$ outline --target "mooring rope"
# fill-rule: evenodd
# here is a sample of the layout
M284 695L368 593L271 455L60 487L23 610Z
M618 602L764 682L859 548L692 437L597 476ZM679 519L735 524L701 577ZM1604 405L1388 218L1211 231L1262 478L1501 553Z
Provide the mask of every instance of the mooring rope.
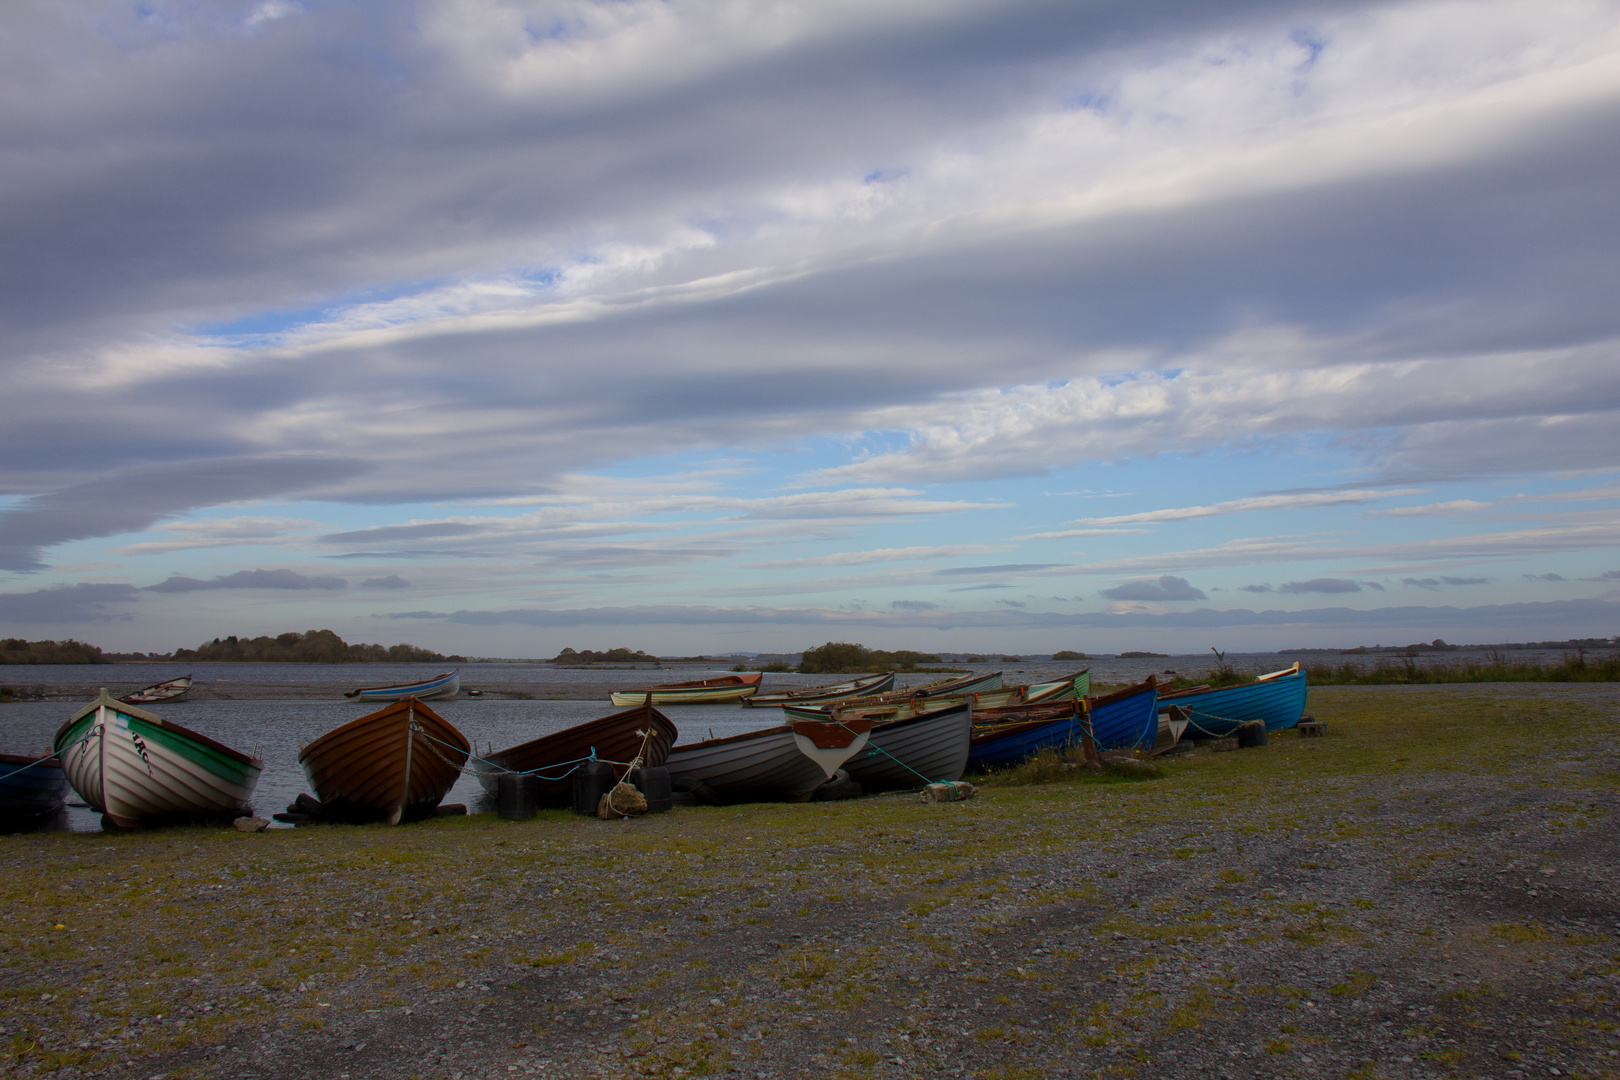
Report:
M55 750L45 755L0 776L0 782L9 779L14 776L33 768L43 762L65 754L81 744L97 736L98 728L93 727L89 733L60 750Z

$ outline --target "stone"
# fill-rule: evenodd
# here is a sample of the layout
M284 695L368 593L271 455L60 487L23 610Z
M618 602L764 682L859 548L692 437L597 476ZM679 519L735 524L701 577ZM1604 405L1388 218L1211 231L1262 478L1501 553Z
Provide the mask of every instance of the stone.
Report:
M1255 720L1239 724L1235 733L1239 746L1243 748L1249 748L1268 745L1268 740L1266 728L1263 721Z
M930 803L940 803L970 799L977 794L977 788L969 783L960 781L952 783L931 783L926 786L920 796L920 801Z
M237 830L246 833L262 832L270 828L271 820L253 815L252 817L241 817L234 820L233 824Z

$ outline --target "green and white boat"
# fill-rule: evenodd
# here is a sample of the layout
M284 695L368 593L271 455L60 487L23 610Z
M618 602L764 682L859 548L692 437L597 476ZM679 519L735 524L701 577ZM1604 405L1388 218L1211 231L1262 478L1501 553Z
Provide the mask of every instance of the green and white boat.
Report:
M114 825L128 827L199 818L240 816L251 812L251 796L263 762L137 707L115 700L103 687L97 701L80 710L58 730L53 745L71 786L91 808L100 812Z

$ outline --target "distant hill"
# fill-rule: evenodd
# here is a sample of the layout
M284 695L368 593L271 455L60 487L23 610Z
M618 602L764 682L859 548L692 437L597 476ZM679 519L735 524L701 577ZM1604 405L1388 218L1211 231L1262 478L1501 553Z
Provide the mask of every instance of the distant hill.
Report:
M331 630L310 630L302 634L290 632L271 637L239 638L235 635L214 639L193 649L180 648L169 654L112 654L112 659L212 662L292 663L317 663L432 662L467 663L466 657L458 655L445 655L408 644L385 646L374 644L348 644Z

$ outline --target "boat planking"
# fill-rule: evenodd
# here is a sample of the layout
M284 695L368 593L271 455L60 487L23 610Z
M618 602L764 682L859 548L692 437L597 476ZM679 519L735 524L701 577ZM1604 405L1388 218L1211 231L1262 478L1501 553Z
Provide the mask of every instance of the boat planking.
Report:
M914 714L906 718L875 723L862 750L848 759L843 766L851 778L859 782L866 792L920 787L928 783L960 780L968 764L974 712L971 701L961 701L939 709Z
M609 698L613 705L623 707L632 706L650 700L653 705L707 704L737 701L757 693L762 676L760 672L657 685L642 688L612 691Z
M1308 690L1306 674L1297 662L1288 668L1260 676L1255 682L1220 688L1197 687L1163 693L1158 696L1158 706L1162 710L1173 704L1186 708L1190 714L1188 729L1196 738L1223 737L1235 732L1239 724L1255 720L1263 721L1268 732L1296 727L1305 710Z
M1089 730L1085 701L1078 699L1070 701L1006 707L987 714L976 714L967 769L974 771L985 771L1019 764L1044 750L1080 744Z
M0 822L7 825L24 823L53 816L62 810L69 785L63 767L56 756L26 755L0 753Z
M472 749L465 735L421 701L409 697L330 731L300 748L298 759L327 819L342 821L382 821L393 825L430 816L454 784Z
M97 701L76 712L57 732L52 745L74 792L115 826L132 827L180 820L241 815L251 811L251 796L262 769L262 761L136 706L117 701L102 687Z
M1105 695L1087 698L1085 703L1095 739L1100 749L1147 750L1153 747L1158 733L1157 710L1157 688L1155 678L1151 673L1142 683Z
M153 684L142 689L119 695L116 700L128 704L142 705L181 701L185 699L193 685L192 675L186 675Z
M726 736L674 747L666 761L672 781L701 781L725 802L772 801L804 802L809 800L816 789L865 746L873 723L869 719L853 718L848 723L829 720L799 720L737 735Z
M839 683L829 684L767 694L755 694L743 699L742 704L748 707L778 707L790 705L818 706L866 696L882 694L892 689L896 673L889 671L875 674Z
M473 758L470 765L484 791L493 797L498 795L500 775L511 772L532 773L539 777L538 806L553 808L569 806L572 802L574 769L581 760L592 757L615 765L615 777L622 780L631 762L640 757L643 767L663 766L678 735L676 725L645 701L639 706L618 712L493 753L483 759Z

